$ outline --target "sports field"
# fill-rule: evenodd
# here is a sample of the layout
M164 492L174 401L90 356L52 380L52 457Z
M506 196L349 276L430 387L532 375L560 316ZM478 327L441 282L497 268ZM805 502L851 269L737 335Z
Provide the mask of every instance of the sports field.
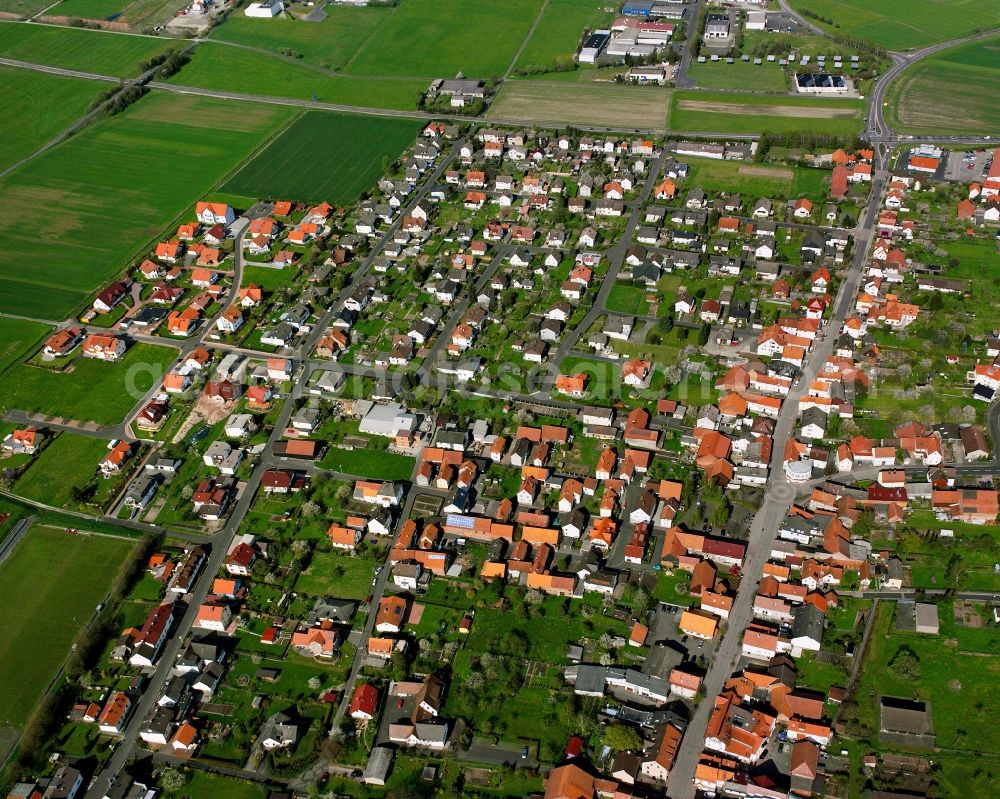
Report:
M294 123L221 187L220 191L254 197L280 197L309 202L327 201L339 205L353 204L362 193L369 190L385 169L385 163L394 161L414 139L419 129L418 122L402 119L388 119L321 112L307 112Z
M466 0L402 0L351 60L345 70L349 74L436 77L451 77L461 70L467 77L487 78L503 75L528 34L544 0L480 0L472 4Z
M667 125L671 92L657 87L628 87L592 83L525 80L506 80L487 114L487 118L496 118L527 123L547 123L634 128L639 129L665 129Z
M170 83L241 93L309 100L344 105L405 110L415 109L418 97L429 85L427 79L346 77L332 75L325 71L264 54L209 41L195 50L190 62L177 74L170 79Z
M1000 37L969 43L947 50L918 62L906 70L890 88L889 122L900 132L915 134L996 135L1000 128L1000 104L996 101L1000 81Z
M260 20L247 18L241 14L230 16L225 23L214 28L211 33L211 39L263 48L278 53L288 48L303 61L329 69L342 69L369 39L394 13L395 9L372 7L356 7L331 4L325 7L326 19L305 24L295 19L277 18L260 25Z
M139 63L178 46L178 41L153 37L120 34L76 28L60 27L0 21L0 56L58 67L118 77L131 77L139 74Z
M185 211L272 135L294 112L286 108L153 93L119 115L99 122L0 180L0 302L0 311L49 319L66 318L94 291L157 239L164 227Z
M732 93L693 91L674 91L670 120L672 129L683 131L698 131L728 133L741 133L780 132L806 130L848 136L860 131L865 101L845 99L823 100L788 96L781 98Z
M125 415L164 373L177 354L175 348L141 343L131 345L118 363L108 363L78 356L65 372L23 364L16 364L0 375L0 409L4 412L11 409L57 416L105 425L118 424Z
M37 149L86 113L98 90L97 85L90 81L58 77L0 66L0 82L3 86L4 102L0 107L0 129L5 133L0 139L0 170L6 168Z
M878 0L791 0L790 6L798 11L809 11L834 21L833 25L807 17L810 22L840 34L872 41L890 50L917 48L960 37L981 28L985 29L1000 25L1000 3L977 0Z
M585 28L592 30L607 27L614 18L614 14L607 11L608 3L603 0L549 0L540 20L527 42L516 63L516 68L549 67L557 60L573 58Z
M104 599L119 566L133 544L122 539L76 535L46 527L31 527L8 558L0 567L0 626L4 631L0 644L0 726L21 727L68 654L71 643L83 625L90 620L97 605Z

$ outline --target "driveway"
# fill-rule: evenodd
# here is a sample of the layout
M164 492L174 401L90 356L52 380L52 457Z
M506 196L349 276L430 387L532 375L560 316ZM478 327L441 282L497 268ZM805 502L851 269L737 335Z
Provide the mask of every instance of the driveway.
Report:
M507 744L489 744L475 741L470 747L468 751L458 753L461 759L485 764L498 765L512 764L516 767L536 767L537 763L532 755L533 745L529 745L529 757L521 759L522 746Z

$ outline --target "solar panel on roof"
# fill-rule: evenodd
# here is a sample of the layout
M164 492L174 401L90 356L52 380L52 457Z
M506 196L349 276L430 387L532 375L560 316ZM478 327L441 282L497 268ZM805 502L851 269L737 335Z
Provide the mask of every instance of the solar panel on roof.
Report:
M465 529L473 529L475 523L472 517L457 515L448 515L446 519L446 525L452 527L457 527Z

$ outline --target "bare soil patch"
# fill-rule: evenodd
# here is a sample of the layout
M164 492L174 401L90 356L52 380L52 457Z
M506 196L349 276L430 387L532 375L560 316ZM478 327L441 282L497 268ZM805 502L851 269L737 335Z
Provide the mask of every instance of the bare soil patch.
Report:
M763 177L772 177L778 179L787 180L791 181L794 177L794 173L791 169L756 166L740 166L738 172L743 175Z
M775 105L767 105L713 102L696 100L679 100L679 106L682 110L755 116L773 116L803 118L821 118L828 119L853 118L857 116L857 108L844 108L809 106Z

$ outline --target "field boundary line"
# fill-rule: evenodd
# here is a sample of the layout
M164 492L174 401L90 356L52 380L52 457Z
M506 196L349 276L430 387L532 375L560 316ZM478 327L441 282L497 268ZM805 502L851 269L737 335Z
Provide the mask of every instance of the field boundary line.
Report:
M531 26L514 55L507 69L501 77L501 82L505 80L510 76L528 43L533 36L549 4L549 0L544 0Z
M221 192L221 187L241 171L268 147L272 143L281 135L287 131L293 124L307 113L308 109L300 109L296 113L292 114L287 123L281 126L273 135L269 137L257 148L252 151L245 159L240 162L231 170L222 176L220 180L215 183L209 193Z
M371 32L359 46L358 48L348 61L344 64L340 71L346 75L347 70L357 57L363 52L374 37L376 33L380 31L381 25L374 28ZM402 4L403 0L400 0L397 4L392 7L389 16L394 15Z

